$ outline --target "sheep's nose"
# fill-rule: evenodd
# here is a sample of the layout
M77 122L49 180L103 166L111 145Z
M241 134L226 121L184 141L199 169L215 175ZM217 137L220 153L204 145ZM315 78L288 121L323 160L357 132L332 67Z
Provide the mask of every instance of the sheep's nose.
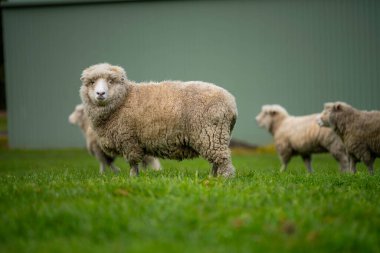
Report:
M96 92L97 95L101 96L105 95L105 92Z

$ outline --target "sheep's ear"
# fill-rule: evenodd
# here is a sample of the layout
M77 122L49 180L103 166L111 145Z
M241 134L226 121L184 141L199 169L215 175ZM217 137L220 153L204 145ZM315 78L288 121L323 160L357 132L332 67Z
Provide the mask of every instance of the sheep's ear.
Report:
M125 71L124 70L121 78L122 81L126 81L127 79L127 75Z
M85 81L87 76L88 76L87 73L85 73L86 70L82 72L80 79L81 82L84 82Z
M336 111L340 111L342 109L342 105L339 103L335 104L334 103L333 109Z
M122 67L118 66L112 66L111 69L112 71L116 72L121 76L121 80L124 81L128 78L127 77L125 70Z

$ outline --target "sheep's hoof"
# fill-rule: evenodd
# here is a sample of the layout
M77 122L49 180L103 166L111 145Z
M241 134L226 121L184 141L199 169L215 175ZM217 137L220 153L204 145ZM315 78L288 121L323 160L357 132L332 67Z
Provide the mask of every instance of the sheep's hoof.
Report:
M136 171L132 169L130 171L130 177L137 177L139 175L138 171Z
M225 171L218 170L218 171L217 175L220 176L224 177L225 178L231 178L235 177L235 171L232 167L232 169L224 170Z
M225 178L234 178L235 177L235 173L234 172L232 173L225 173L220 176L223 176Z

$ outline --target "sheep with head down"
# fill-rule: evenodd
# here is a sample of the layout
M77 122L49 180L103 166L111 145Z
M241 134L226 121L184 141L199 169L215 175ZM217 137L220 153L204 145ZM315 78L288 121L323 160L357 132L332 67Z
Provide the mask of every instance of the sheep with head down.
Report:
M212 165L212 174L228 177L234 175L234 168L231 162L229 146L231 135L237 116L237 109L234 97L224 89L213 84L196 81L185 82L175 81L136 83L127 79L124 68L104 63L91 66L83 71L81 78L82 82L80 94L85 110L98 137L98 144L108 153L114 155L121 155L130 162L130 175L138 175L139 171L138 164L142 159L144 155L181 160L200 156L208 160Z
M361 111L343 102L336 102L334 103L325 103L323 112L320 115L317 120L320 126L329 127L341 138L347 151L351 171L355 173L356 171L356 163L362 161L367 167L370 174L374 173L373 165L376 157L380 157L380 111Z
M90 154L96 157L100 164L100 168L99 170L100 174L104 173L107 166L109 166L114 173L119 173L120 169L114 165L115 156L111 156L106 154L100 147L98 143L96 134L92 128L89 119L84 110L83 104L80 104L75 107L74 111L70 114L69 118L69 122L74 125L77 125L81 129L86 140L86 147ZM161 166L158 159L150 156L144 156L142 163L144 168L151 166L155 170L161 170Z
M259 125L269 131L274 138L275 146L282 162L281 171L285 171L288 164L292 157L292 156L299 155L301 156L307 168L308 172L313 172L311 164L311 158L312 154L317 153L330 152L332 155L340 164L341 171L346 171L348 164L348 162L343 143L335 133L331 129L318 127L316 123L317 114L302 116L291 116L281 105L263 105L260 113L257 115L256 120Z

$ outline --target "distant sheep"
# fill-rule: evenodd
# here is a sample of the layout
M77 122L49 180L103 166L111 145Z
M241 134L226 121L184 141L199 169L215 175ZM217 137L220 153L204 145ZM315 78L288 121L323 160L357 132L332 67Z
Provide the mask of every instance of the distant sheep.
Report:
M100 164L100 169L99 171L101 174L105 172L107 165L110 167L113 172L118 173L120 170L113 163L115 159L115 156L110 156L105 153L100 147L97 142L97 138L96 134L90 126L90 122L84 110L84 105L80 104L75 107L75 109L69 117L69 121L71 124L78 125L81 129L85 137L86 141L86 145L89 153L96 157ZM143 167L147 167L149 164L155 170L160 170L161 168L159 160L153 157L145 156L143 160Z
M91 66L83 71L81 78L82 82L80 93L86 112L99 138L98 143L108 153L115 155L121 155L128 160L131 166L130 174L135 176L139 174L138 164L142 159L144 155L180 160L202 156L212 164L212 174L228 177L234 175L234 168L231 162L229 146L232 130L235 124L237 116L237 109L234 97L224 89L209 83L194 81L189 82L173 81L137 83L128 80L123 68L105 63Z
M308 172L313 172L311 164L311 155L314 153L330 152L335 159L340 163L341 171L346 171L348 166L348 162L344 147L342 142L336 134L331 130L327 128L320 128L316 123L317 114L297 117L295 116L290 116L286 110L281 105L264 105L260 113L257 115L256 120L260 127L267 129L273 135L276 148L282 162L281 171L285 171L288 163L291 160L292 156L299 155L301 156L307 168Z
M318 119L319 125L329 127L338 135L339 135L343 142L347 151L350 165L350 170L355 173L356 171L356 163L362 161L368 168L370 174L374 173L373 165L376 158L380 156L380 111L360 111L343 102L336 102L334 103L325 103L323 111Z

